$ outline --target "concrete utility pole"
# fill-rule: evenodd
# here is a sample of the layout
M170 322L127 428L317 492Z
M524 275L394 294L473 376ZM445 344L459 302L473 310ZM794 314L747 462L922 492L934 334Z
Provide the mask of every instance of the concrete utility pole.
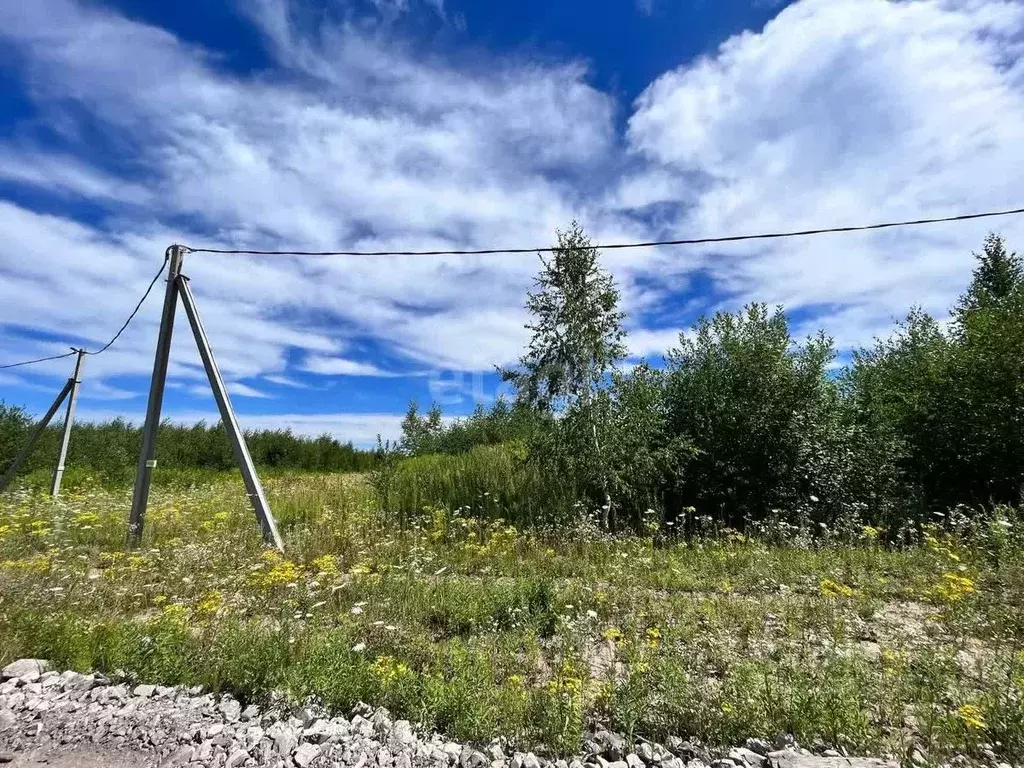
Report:
M247 493L266 541L283 552L283 544L278 532L242 432L229 399L225 384L216 362L186 276L182 275L178 279L181 299L190 324L220 412L222 422L229 435L235 459L240 468Z
M129 544L138 544L142 534L153 470L156 466L155 449L156 432L159 426L177 299L181 297L212 390L220 412L222 422L230 438L235 459L240 468L247 494L256 514L265 542L283 552L283 544L232 406L189 285L188 278L181 273L184 253L188 249L175 244L168 251L170 266L151 384L146 420L143 433L129 525Z
M0 491L4 490L30 455L38 441L65 399L70 395L65 421L62 440L51 491L52 496L57 497L69 442L82 366L85 350L75 349L77 357L73 373L34 430L25 445L15 458L5 474L0 479Z
M81 372L86 352L84 349L76 349L77 355L74 371L69 382L70 386L61 442L51 486L51 495L54 499L58 497L65 468L66 459L78 396L79 386L81 382Z
M182 266L184 251L181 245L172 245L168 250L169 268L150 390L133 495L128 534L129 543L135 546L140 540L147 506L153 471L156 465L155 444L157 430L159 426L177 302L177 279Z

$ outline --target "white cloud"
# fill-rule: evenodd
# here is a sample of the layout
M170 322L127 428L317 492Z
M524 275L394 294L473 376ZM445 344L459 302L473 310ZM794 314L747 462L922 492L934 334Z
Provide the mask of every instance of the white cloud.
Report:
M654 166L647 185L653 190L664 189L666 171L688 180L698 193L692 207L677 216L674 229L691 237L859 223L1018 206L1024 198L1024 180L1012 170L1024 160L1024 73L1020 61L1024 6L1016 2L889 2L885 0L804 0L783 10L762 32L736 35L712 55L661 76L638 100L627 132L631 146ZM784 303L788 308L833 306L818 318L846 344L858 343L915 302L942 313L965 283L971 267L970 252L990 227L1020 241L1024 234L1020 221L1006 218L976 223L702 249L702 264L733 305L750 299ZM666 257L662 270L675 268Z
M404 414L390 413L372 413L250 414L240 413L237 418L243 430L266 429L290 429L296 434L312 437L328 434L343 442L351 441L357 446L366 448L375 445L378 433L385 440L394 440L401 437L401 421ZM130 412L85 407L78 410L76 420L92 422L100 422L121 418L132 424L138 425L144 422L144 411ZM173 410L163 415L171 422L178 424L191 424L201 421L211 424L217 423L220 417L216 410Z
M150 192L142 185L128 182L89 166L73 156L54 154L39 148L16 148L0 145L0 179L63 192L89 199L112 200L125 203L140 204L152 201Z
M214 56L162 30L76 0L0 4L0 43L14 52L27 95L49 124L61 125L61 145L49 147L25 124L21 140L0 145L0 178L44 194L84 198L107 212L87 220L38 212L0 200L0 338L4 360L64 352L68 343L103 344L140 295L170 242L304 248L401 249L541 245L576 215L598 242L724 234L908 217L1017 205L1024 199L1024 180L1014 172L1024 157L1024 67L1019 63L1024 4L994 0L800 0L761 30L736 35L711 55L664 74L636 101L626 137L615 136L615 102L591 86L580 62L544 63L498 57L478 65L455 67L439 55L421 56L381 30L302 17L282 0L247 3L280 67L253 77L226 73ZM383 361L351 358L354 340L372 340L391 375L431 370L484 371L515 361L526 338L522 301L538 265L535 256L344 258L243 257L190 254L185 267L225 377L292 387L298 374L385 376ZM633 355L661 353L696 310L732 307L749 300L781 302L811 317L800 329L822 322L844 346L862 342L916 302L936 312L951 304L972 266L968 255L991 226L1020 241L1024 228L1013 219L889 232L726 246L606 252L605 261L622 283ZM115 348L87 363L85 375L113 396L146 391L163 284ZM205 388L205 377L180 310L170 373L183 392ZM132 147L131 174L76 131L84 122L119 148ZM17 381L66 378L69 360L38 367Z
M216 71L212 57L157 29L73 0L43 0L35 4L0 8L0 35L20 51L39 108L59 113L69 101L98 121L109 135L138 147L153 205L111 219L104 231L60 218L45 218L7 203L2 210L17 240L0 245L0 262L13 274L0 291L11 298L0 312L0 323L12 329L23 318L61 338L72 328L87 340L100 340L114 311L95 311L101 285L104 307L128 306L168 241L252 243L260 246L383 248L459 247L549 238L580 207L570 186L549 179L549 170L597 172L613 142L612 99L585 84L583 68L575 63L548 66L500 61L472 72L412 59L402 47L344 24L304 35L287 6L271 0L253 6L283 65L304 72L241 80ZM508 358L508 324L497 319L503 311L517 316L536 263L532 260L416 259L265 260L192 255L185 262L224 374L238 378L286 373L289 349L328 355L340 351L346 332L373 337L420 364L487 368ZM153 300L121 351L95 363L97 375L146 373L159 300ZM64 186L86 195L89 184L111 199L128 194L113 184L100 188L108 172L80 164ZM178 331L172 375L196 377L196 358ZM206 235L166 230L159 222L172 215L189 216ZM496 344L466 331L458 319L477 311L485 320L480 333L497 332ZM54 174L22 172L19 181L50 184ZM23 340L12 353L38 346Z
M309 388L309 386L302 382L286 376L275 375L271 374L263 377L267 382L292 388L303 389Z
M383 376L387 374L376 366L368 363L364 363L338 357L315 356L306 360L303 366L304 370L315 374L338 376Z

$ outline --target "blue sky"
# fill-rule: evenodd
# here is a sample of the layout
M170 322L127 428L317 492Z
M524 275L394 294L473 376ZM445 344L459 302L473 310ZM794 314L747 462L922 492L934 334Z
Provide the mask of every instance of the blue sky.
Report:
M0 363L64 351L70 343L98 346L116 329L174 242L215 247L401 249L544 245L575 216L598 241L703 236L936 215L1017 206L1024 200L1024 68L1021 57L1024 3L1007 1L769 0L472 3L467 0L183 0L179 2L36 0L0 5ZM465 413L500 393L493 367L513 362L526 339L522 303L538 264L534 256L357 259L193 255L185 266L244 426L282 426L369 443L378 432L393 437L408 400L438 401L449 414ZM941 314L970 276L971 252L994 225L1016 244L1024 230L1016 220L719 247L608 252L604 261L622 287L632 359L659 354L700 314L757 300L786 305L799 335L824 326L843 350L867 343L914 303ZM115 349L87 362L80 409L84 418L142 417L159 311L155 295ZM184 318L180 313L164 413L174 419L217 418ZM69 373L70 361L0 372L0 399L41 411Z

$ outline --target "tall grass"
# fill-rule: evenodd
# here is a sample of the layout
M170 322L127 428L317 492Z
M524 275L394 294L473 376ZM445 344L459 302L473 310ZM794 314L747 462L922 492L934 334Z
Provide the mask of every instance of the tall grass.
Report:
M575 489L527 459L521 447L514 443L476 447L469 452L453 455L426 455L401 460L388 483L387 492L381 495L387 511L395 515L402 524L431 508L440 507L485 521L500 519L520 527L555 525L569 521L574 513Z
M874 528L853 545L830 537L808 547L735 534L660 545L651 536L601 536L534 531L437 511L402 533L363 476L268 476L265 489L280 522L287 555L265 550L238 476L200 487L154 490L141 549L123 550L130 487L71 490L59 499L23 490L0 494L0 665L20 656L46 657L61 667L124 671L132 680L171 684L203 684L257 701L280 689L301 700L312 694L341 712L364 700L457 738L484 744L500 736L515 748L576 755L586 730L600 723L634 739L678 735L725 747L787 731L809 746L816 740L852 751L909 756L918 745L938 764L955 753L983 760L986 748L1014 765L1024 760L1024 576L1024 535L1018 511L1003 509L983 526L977 517L930 528L922 546L894 550L880 545ZM509 510L530 469L505 453L506 475L489 478L469 456L442 469L457 479L467 475L509 491ZM438 463L410 461L400 472L406 480Z

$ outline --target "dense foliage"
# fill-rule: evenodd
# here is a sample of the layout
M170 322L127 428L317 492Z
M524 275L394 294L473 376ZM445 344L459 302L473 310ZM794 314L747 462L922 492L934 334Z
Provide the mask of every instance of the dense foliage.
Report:
M374 459L373 452L360 450L326 435L310 438L293 434L290 430L258 430L246 432L247 443L255 462L260 468L311 471L362 471L371 466ZM76 423L73 428L67 463L71 479L85 472L108 482L130 482L134 474L141 442L141 428L119 419L103 423ZM198 423L187 427L166 422L159 428L157 452L161 469L204 470L225 470L234 468L235 464L227 434L220 424ZM0 402L0 473L4 472L12 459L27 439L32 427L32 420L23 409ZM60 426L51 426L44 434L22 470L23 474L51 472L60 441Z
M539 294L530 297L534 336L519 369L505 376L520 387L518 400L446 424L436 408L421 418L414 403L403 425L407 454L464 453L478 445L508 444L525 457L519 464L531 481L496 472L488 489L493 496L518 500L507 512L518 521L517 510L547 504L546 521L553 524L584 511L609 530L650 526L689 531L719 527L814 531L824 528L858 531L864 523L884 527L895 537L953 507L1020 503L1024 486L1024 267L995 234L986 239L970 284L944 323L914 308L887 338L854 353L848 366L837 366L833 342L822 332L800 343L793 339L785 313L759 304L702 319L666 354L661 368L642 363L627 373L617 370L622 348L616 289L599 268L595 251L576 226L560 239L554 260L542 263ZM465 493L431 496L430 502L462 504ZM420 488L430 483L410 469L400 481ZM540 489L531 506L519 498L526 487ZM577 310L589 300L593 312ZM432 473L445 463L432 461Z
M963 505L972 509L1021 503L1024 486L1024 266L997 235L987 237L970 284L947 318L940 321L915 308L885 337L839 366L832 341L822 332L800 343L793 339L785 312L758 304L700 319L656 365L643 362L623 371L625 350L618 290L599 264L598 254L577 224L558 236L557 250L542 262L536 290L527 299L533 336L517 368L501 372L518 390L513 401L500 400L461 419L445 420L436 405L423 415L413 402L402 423L403 437L396 450L361 451L326 436L311 440L280 431L252 432L247 439L259 467L321 471L371 470L381 505L404 523L431 506L468 510L480 518L504 518L517 524L559 526L589 517L600 529L694 533L726 528L778 532L860 531L865 523L885 529L890 537L903 537L938 513ZM115 420L101 425L76 425L68 465L118 482L132 479L140 430ZM229 443L220 425L166 426L160 433L161 468L233 468ZM0 472L27 435L31 423L22 410L0 404ZM51 428L25 470L48 471L59 434Z

